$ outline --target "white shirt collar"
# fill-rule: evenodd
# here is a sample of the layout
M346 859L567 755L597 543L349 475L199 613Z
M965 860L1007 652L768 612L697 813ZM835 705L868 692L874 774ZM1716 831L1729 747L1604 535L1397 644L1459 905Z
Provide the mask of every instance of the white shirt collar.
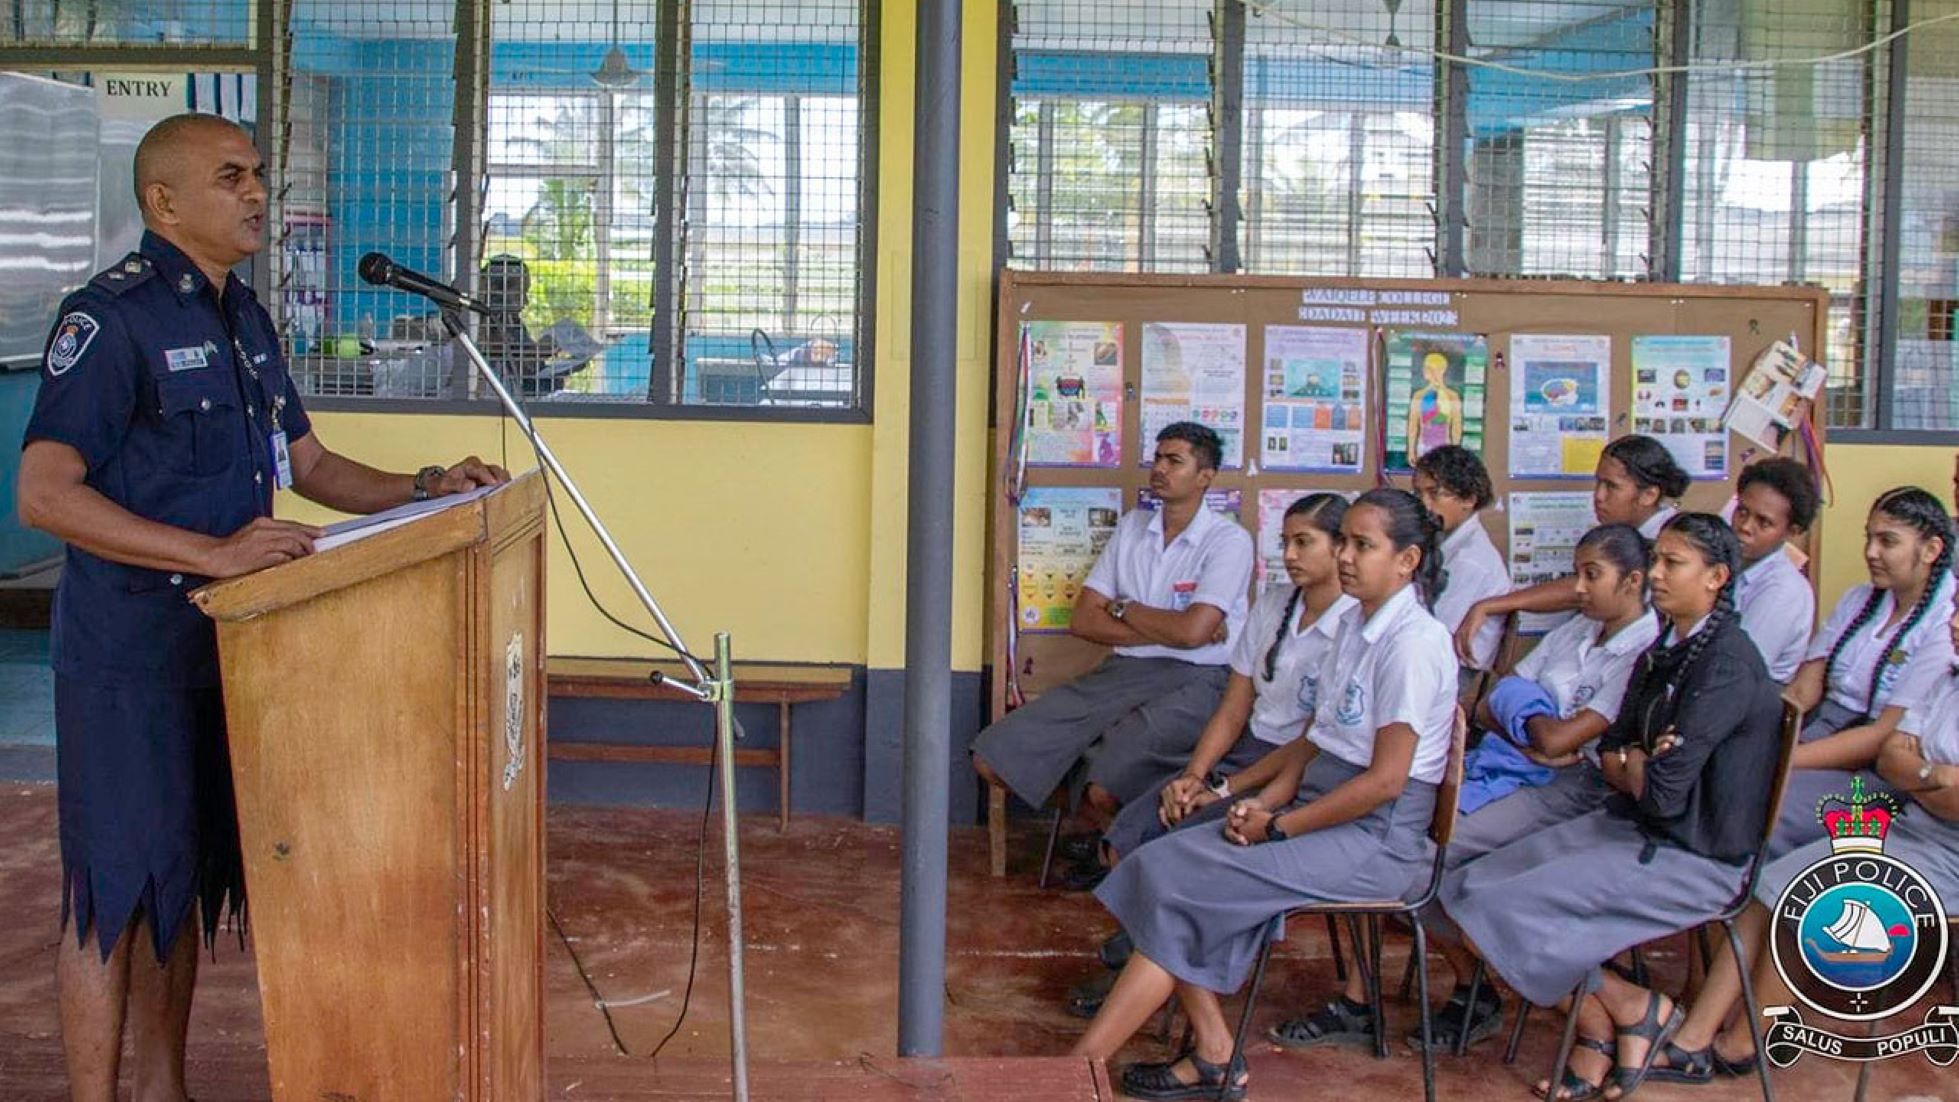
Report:
M1667 621L1667 625L1665 630L1669 637L1667 641L1668 645L1676 645L1699 634L1707 625L1712 618L1711 612L1695 623L1689 631L1680 640L1672 640L1670 636L1673 626L1671 620Z
M1640 614L1602 642L1593 644L1618 657L1644 648L1653 636L1644 634L1640 629L1642 624L1652 624L1654 614L1650 607L1645 607Z
M1473 514L1452 532L1448 533L1442 542L1442 549L1445 560L1458 553L1475 540L1478 534L1487 535L1477 515Z
M1391 624L1397 621L1410 605L1418 605L1417 586L1411 581L1387 601L1362 623L1361 638L1370 645L1376 643Z
M1356 603L1354 599L1342 592L1310 626L1308 630L1314 631L1329 639L1337 637L1340 619L1348 607ZM1299 630L1299 622L1307 613L1303 598L1288 627L1296 634Z
M1211 524L1219 520L1205 501L1200 501L1199 508L1190 521L1171 544L1185 540L1196 541ZM1151 519L1147 530L1158 538L1159 545L1163 546L1161 539L1165 530L1165 509L1163 503L1159 502L1158 507L1152 511Z

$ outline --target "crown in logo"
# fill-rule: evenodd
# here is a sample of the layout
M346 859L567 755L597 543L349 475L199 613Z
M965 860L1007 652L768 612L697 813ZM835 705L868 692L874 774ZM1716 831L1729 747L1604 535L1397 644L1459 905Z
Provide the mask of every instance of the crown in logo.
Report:
M1848 797L1836 794L1826 795L1817 805L1819 817L1829 836L1833 852L1881 852L1885 836L1894 817L1899 811L1898 800L1888 792L1867 792L1861 775L1852 777L1851 793Z

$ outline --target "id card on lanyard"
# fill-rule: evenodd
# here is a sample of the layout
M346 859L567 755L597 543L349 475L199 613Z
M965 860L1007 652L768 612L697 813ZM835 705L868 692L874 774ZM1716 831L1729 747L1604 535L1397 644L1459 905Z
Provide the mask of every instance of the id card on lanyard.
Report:
M287 433L282 430L271 433L269 439L272 460L275 471L275 485L278 490L290 490L293 485L293 480Z

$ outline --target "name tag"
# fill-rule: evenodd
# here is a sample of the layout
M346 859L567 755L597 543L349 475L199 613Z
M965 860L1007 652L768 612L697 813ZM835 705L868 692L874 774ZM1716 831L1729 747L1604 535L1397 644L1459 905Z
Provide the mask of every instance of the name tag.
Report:
M284 431L276 431L269 436L272 459L275 467L275 483L277 488L281 490L291 489L293 484L292 467L288 447L288 437Z
M1192 603L1198 586L1197 581L1181 581L1172 584L1172 608L1179 612L1188 610Z
M165 350L166 365L169 372L173 373L204 368L208 366L209 361L204 346L192 346Z

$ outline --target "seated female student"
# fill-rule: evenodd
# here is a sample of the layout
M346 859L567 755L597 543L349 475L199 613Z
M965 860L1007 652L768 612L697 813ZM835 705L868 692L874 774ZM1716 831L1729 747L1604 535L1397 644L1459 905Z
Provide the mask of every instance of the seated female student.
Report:
M1341 523L1349 506L1344 496L1315 492L1291 503L1282 520L1283 560L1291 587L1269 586L1254 605L1234 651L1226 690L1184 769L1148 797L1126 803L1103 838L1113 857L1126 855L1194 813L1237 792L1253 792L1276 776L1280 765L1270 754L1303 734L1316 709L1319 670L1332 645L1342 614L1356 602L1342 592L1336 555Z
M1593 499L1595 518L1599 524L1625 524L1635 527L1644 538L1654 541L1662 525L1678 511L1668 502L1684 494L1692 481L1661 442L1641 434L1616 438L1605 447L1596 466ZM1465 614L1455 633L1457 654L1466 661L1474 657L1474 642L1489 620L1515 612L1555 613L1578 608L1574 580L1568 577L1542 583L1480 600Z
M1450 578L1446 591L1435 599L1434 615L1453 633L1471 607L1484 598L1507 593L1512 589L1505 560L1490 538L1478 514L1495 499L1491 478L1482 460L1468 448L1452 444L1438 447L1422 455L1415 464L1412 488L1443 526L1442 556ZM1473 677L1473 669L1486 669L1494 659L1502 634L1502 623L1493 619L1477 633L1463 674Z
M1681 1013L1666 996L1637 987L1600 967L1624 950L1711 919L1739 892L1765 822L1777 752L1781 700L1756 648L1739 627L1732 584L1740 562L1738 542L1726 524L1710 514L1682 513L1667 523L1656 542L1650 577L1652 601L1666 619L1662 635L1637 664L1617 719L1599 742L1602 775L1614 792L1603 808L1531 834L1467 864L1445 878L1439 901L1469 947L1515 990L1535 1005L1554 1005L1584 984L1579 1043L1563 1084L1539 1084L1540 1096L1563 1101L1595 1097L1608 1077L1622 1094L1639 1086L1655 1052L1680 1024Z
M1814 476L1801 462L1785 457L1774 457L1748 465L1741 474L1731 522L1741 546L1743 567L1736 587L1742 627L1761 651L1773 681L1789 684L1803 660L1814 621L1815 597L1811 582L1787 555L1784 545L1806 533L1815 518L1820 500Z
M1272 919L1303 903L1403 897L1427 868L1425 830L1447 759L1455 709L1456 669L1447 632L1425 607L1426 594L1440 585L1439 526L1412 494L1381 488L1362 495L1343 517L1339 567L1342 590L1358 602L1343 613L1335 643L1322 667L1315 719L1307 736L1281 750L1289 768L1257 794L1231 805L1221 832L1201 827L1172 832L1125 857L1096 892L1134 941L1135 950L1074 1054L1109 1059L1174 990L1189 1015L1196 1041L1186 1058L1125 1068L1121 1088L1132 1097L1156 1099L1245 1096L1246 1074L1216 994L1237 989L1248 974Z
M1914 701L1886 739L1875 763L1876 777L1892 790L1909 797L1918 806L1892 818L1883 846L1884 853L1909 865L1934 885L1948 917L1959 908L1959 671L1950 662L1913 668ZM1718 939L1720 953L1682 1026L1657 1059L1652 1079L1681 1082L1707 1082L1717 1072L1736 1076L1754 1073L1756 1057L1748 1022L1730 1014L1740 1002L1740 982L1725 939ZM1791 881L1804 869L1830 852L1830 840L1820 837L1768 864L1758 879L1753 901L1738 920L1742 944L1751 962L1758 1005L1786 1005L1792 1001L1778 973L1762 950L1769 913ZM1959 614L1948 619L1944 634L1959 648ZM1849 794L1848 784L1836 794Z
M1906 487L1890 490L1874 502L1866 521L1865 560L1871 581L1848 590L1817 634L1788 694L1808 715L1768 854L1772 860L1823 835L1813 807L1821 796L1848 788L1851 773L1869 768L1909 704L1907 672L1921 662L1940 668L1949 663L1953 650L1943 626L1954 609L1953 534L1942 504L1924 489ZM1866 784L1881 789L1877 778L1865 774Z
M1618 717L1634 663L1658 637L1659 623L1647 601L1648 543L1629 525L1603 525L1588 531L1576 546L1574 564L1582 614L1552 629L1482 703L1477 720L1490 734L1466 759L1459 821L1448 848L1447 868L1452 871L1521 838L1597 809L1612 791L1601 774L1595 742ZM1446 941L1440 946L1456 972L1457 986L1434 1023L1431 1044L1450 1049L1468 1016L1471 1044L1489 1036L1500 1027L1501 1001L1492 984L1479 990L1475 1015L1468 1015L1468 983L1475 960L1462 946ZM1350 983L1346 1001L1321 1013L1368 1024L1353 1040L1372 1043L1371 1008L1362 1001L1362 988ZM1274 1038L1298 1044L1313 1033L1314 1021L1308 1018L1291 1038ZM1408 1034L1410 1043L1420 1045L1419 1029Z

